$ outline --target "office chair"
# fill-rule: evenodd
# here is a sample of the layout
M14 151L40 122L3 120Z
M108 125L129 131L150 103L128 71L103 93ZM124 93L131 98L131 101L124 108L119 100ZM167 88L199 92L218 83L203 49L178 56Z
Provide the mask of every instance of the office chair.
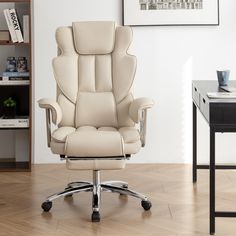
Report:
M69 170L93 170L93 182L70 182L64 190L49 197L42 205L42 209L47 212L51 209L53 200L63 196L68 197L84 191L93 193L92 214L92 222L100 222L100 196L102 191L112 192L135 197L141 200L142 207L148 211L151 207L151 203L147 197L128 188L128 183L120 181L114 181L100 182L100 170L117 170L125 167L126 160L130 158L132 154L136 154L145 144L147 109L153 107L153 100L146 98L133 99L131 91L136 69L136 58L127 53L132 37L131 27L116 27L115 22L76 22L70 27L61 27L56 30L56 38L59 51L57 57L53 59L53 68L57 86L57 99L42 99L38 101L40 107L46 109L46 118L48 146L54 154L58 154L66 160L66 165ZM58 128L51 132L51 120ZM139 130L134 124L140 124Z

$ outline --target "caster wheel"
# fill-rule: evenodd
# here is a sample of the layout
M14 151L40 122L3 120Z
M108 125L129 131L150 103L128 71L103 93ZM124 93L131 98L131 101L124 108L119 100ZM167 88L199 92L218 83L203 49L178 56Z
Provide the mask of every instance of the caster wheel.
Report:
M74 196L72 195L74 194L69 194L65 196L65 198L70 197ZM65 191L71 189L71 187L67 187L66 189L65 187Z
M144 201L144 199L141 203L142 206L145 211L151 210L149 209L152 207L152 203L149 201Z
M92 222L100 222L100 213L95 211L92 213L92 218L91 216Z
M44 211L46 212L50 211L50 210L52 206L52 202L48 201L44 202L43 202L41 206Z
M127 189L128 189L128 185L122 185L122 188ZM128 195L124 194L120 193L120 196L126 196Z

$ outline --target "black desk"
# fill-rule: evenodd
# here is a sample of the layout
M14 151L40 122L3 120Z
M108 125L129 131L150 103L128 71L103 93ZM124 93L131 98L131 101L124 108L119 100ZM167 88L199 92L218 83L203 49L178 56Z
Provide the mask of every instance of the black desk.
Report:
M215 234L215 217L236 217L236 212L232 212L218 211L215 210L215 169L236 169L236 166L228 165L215 165L215 132L236 132L236 99L210 99L206 96L208 92L217 92L221 91L218 86L217 81L193 81L192 86L193 110L193 182L196 183L197 181L197 169L210 169L210 234ZM197 162L197 107L201 113L202 113L210 128L210 165L198 165ZM231 81L230 86L236 87L236 81Z

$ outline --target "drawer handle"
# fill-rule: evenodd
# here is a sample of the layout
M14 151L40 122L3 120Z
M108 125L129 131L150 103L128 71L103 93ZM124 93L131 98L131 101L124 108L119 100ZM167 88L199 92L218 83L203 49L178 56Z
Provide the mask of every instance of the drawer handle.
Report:
M197 88L194 87L194 89L197 93Z
M206 103L205 99L203 97L202 101L203 99L203 103Z

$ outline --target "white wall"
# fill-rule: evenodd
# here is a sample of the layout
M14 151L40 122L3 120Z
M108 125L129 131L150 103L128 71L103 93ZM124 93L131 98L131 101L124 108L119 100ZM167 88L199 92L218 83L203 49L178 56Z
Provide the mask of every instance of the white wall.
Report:
M133 43L130 51L138 57L138 66L135 84L135 96L151 96L156 102L156 107L149 112L147 142L146 148L133 158L132 162L162 162L173 163L191 162L191 152L192 142L191 123L192 119L191 80L216 79L216 68L221 67L231 69L231 78L236 78L236 0L228 0L220 2L220 27L208 26L198 27L194 26L182 27L133 27L134 35ZM52 73L51 60L56 54L56 44L54 38L55 29L59 26L70 25L72 21L87 20L113 20L120 24L122 11L121 0L93 0L89 1L79 0L62 1L52 0L35 0L34 4L35 70L35 102L42 97L55 97L55 85ZM44 112L35 104L35 162L39 163L46 162L55 162L59 159L52 155L46 147L46 138ZM232 149L236 140L236 135L227 134L217 136L217 159L222 162L231 162L235 161L236 151ZM201 161L208 162L208 127L200 115L199 122L199 154ZM225 157L223 148L227 148Z

